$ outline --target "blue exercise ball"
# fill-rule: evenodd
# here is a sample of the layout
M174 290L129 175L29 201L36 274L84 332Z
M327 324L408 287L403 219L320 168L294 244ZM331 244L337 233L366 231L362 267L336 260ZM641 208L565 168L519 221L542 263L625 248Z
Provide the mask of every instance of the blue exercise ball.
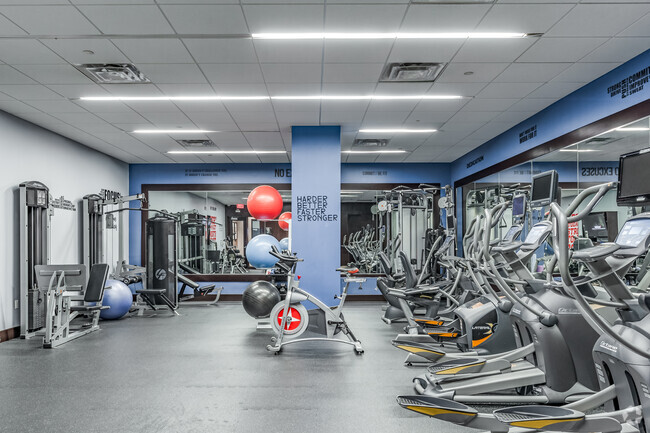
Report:
M289 250L289 239L286 237L282 239L279 242L282 250Z
M261 234L252 238L247 244L245 253L248 261L254 268L270 268L274 266L278 259L270 254L271 248L273 246L280 250L280 244L277 239L270 235L266 234Z
M114 320L123 317L131 308L133 299L131 289L121 281L108 279L106 282L102 304L104 306L109 306L110 308L101 311L100 316L102 319L109 320Z

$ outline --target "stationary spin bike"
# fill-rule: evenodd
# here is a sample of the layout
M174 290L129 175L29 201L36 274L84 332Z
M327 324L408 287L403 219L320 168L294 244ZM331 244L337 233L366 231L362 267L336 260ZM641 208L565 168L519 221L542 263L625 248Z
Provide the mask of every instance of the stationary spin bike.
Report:
M364 352L360 341L355 337L345 320L342 311L350 282L363 282L365 279L351 277L358 272L358 268L341 267L336 270L344 274L346 284L340 296L336 296L340 301L337 306L329 307L322 301L299 287L299 279L295 275L297 262L303 260L288 252L280 252L276 247L272 247L270 254L286 263L291 265L291 270L288 274L287 293L284 300L275 305L270 314L271 323L276 336L272 338L273 345L268 345L266 349L278 355L284 345L308 341L328 341L352 345L357 355ZM323 337L297 338L309 328L313 332L324 335ZM319 308L308 311L301 302L310 301ZM341 332L346 336L347 340L334 337Z

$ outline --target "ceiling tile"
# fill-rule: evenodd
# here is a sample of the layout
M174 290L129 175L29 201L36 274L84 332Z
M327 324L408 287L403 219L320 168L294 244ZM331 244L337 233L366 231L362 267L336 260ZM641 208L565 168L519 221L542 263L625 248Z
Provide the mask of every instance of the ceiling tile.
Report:
M463 107L462 111L471 111L475 112L490 111L494 111L498 112L506 110L514 104L519 101L519 98L475 98L470 101Z
M128 62L128 58L122 53L117 48L111 41L104 39L84 39L48 39L41 41L53 51L67 61L74 64L99 63L117 63ZM84 53L84 50L90 50L95 54ZM50 63L40 61L31 63ZM16 62L20 64L25 62Z
M544 83L508 83L494 82L487 85L477 96L481 98L522 98L526 96L543 84Z
M554 98L558 99L563 97L584 86L584 83L551 82L550 82L543 85L529 95L527 96L530 98Z
M298 101L284 100L273 100L273 106L275 111L279 118L281 113L286 112L292 113L297 112L304 112L308 113L313 112L319 112L321 103L319 100Z
M576 63L557 76L551 81L556 82L582 82L586 83L590 82L613 69L619 65L618 63Z
M640 38L620 38L616 37L609 40L581 59L581 61L588 62L624 62L646 51L650 46L650 37Z
M182 34L248 34L248 29L240 5L170 5L161 7L163 11L173 26L177 33Z
M255 64L202 64L200 66L205 75L210 82L215 83L227 84L232 83L242 83L259 84L264 82L264 80L259 65Z
M270 147L279 147L284 148L284 143L281 134L278 132L244 132L244 136L245 136L248 142L253 149L267 149Z
M231 132L225 132L211 133L207 135L214 143L223 148L231 148L229 149L240 147L250 147L242 132L238 132L233 131Z
M378 80L383 67L382 63L346 64L330 63L324 65L323 72L323 82L334 83L351 83L358 82L362 83L376 81Z
M19 100L31 100L54 99L62 99L62 97L46 87L42 85L0 85L0 91L10 96Z
M270 5L256 4L258 5L244 5L243 7L247 22L251 33L285 32L289 29L293 32L318 32L323 31L323 17L324 9L322 5L282 5L278 4Z
M10 66L6 65L0 65L0 84L36 84L36 82L26 75Z
M0 110L16 115L30 113L35 113L41 111L33 107L22 102L15 100L0 100Z
M323 42L319 40L318 41L310 40L254 40L253 42L260 62L265 63L321 63Z
M461 110L450 119L451 122L470 122L474 121L481 122L489 122L496 118L501 112L499 111L467 111Z
M5 17L0 15L0 35L24 35L28 33L23 30L17 26Z
M472 83L456 83L436 82L431 87L427 93L431 95L458 95L466 97L471 97L476 95L482 91L489 83L474 82Z
M373 94L377 84L376 82L367 82L363 83L322 83L322 93L325 95L360 95Z
M0 60L6 63L15 64L64 64L65 60L60 57L38 41L36 40L10 39L0 39Z
M489 10L491 5L448 5L433 4L429 5L411 5L407 12L401 27L400 31L405 32L457 32L470 31L474 29Z
M78 70L72 66L68 65L19 65L15 67L33 79L43 84L85 84L92 83L92 81Z
M94 6L78 6L82 13L97 27L105 34L170 34L175 32L165 18L158 7L154 5L102 5Z
M387 111L391 112L398 111L404 112L405 111L411 112L415 108L419 101L420 100L372 100L368 106L368 112Z
M447 65L441 75L437 78L436 82L439 83L449 82L454 83L487 83L493 80L509 66L509 63L472 63L454 62Z
M231 109L230 113L235 122L240 123L240 122L247 123L257 122L264 123L272 123L276 122L276 118L274 113L272 110L249 112L251 111L232 111Z
M160 89L164 95L171 96L199 96L216 95L211 85L207 83L203 84L192 83L186 84L164 84L156 83L156 87ZM197 106L198 101L174 101L179 107L192 106ZM173 65L167 64L166 66L175 66ZM216 101L210 101L210 103L214 103Z
M543 63L554 62L574 62L579 60L600 45L606 42L607 38L558 38L542 37L516 61L522 62L539 62Z
M509 110L517 112L538 112L557 101L557 98L525 98L514 104Z
M286 96L309 95L317 95L321 93L321 88L320 83L267 83L266 85L269 95L274 96ZM276 102L285 102L283 101L273 101Z
M257 63L257 58L253 44L252 39L182 39L193 58L199 63Z
M389 128L401 126L410 113L410 111L368 111L364 117L362 125L368 128Z
M500 113L497 117L493 118L495 122L509 122L513 124L517 124L533 116L537 112L515 111L508 111Z
M351 111L323 110L321 114L321 122L324 124L335 124L348 122L352 122L359 123L363 120L364 112L356 111Z
M420 124L424 125L431 124L438 124L443 123L449 120L456 112L448 111L428 111L414 110L409 116L405 122L412 125L416 124Z
M469 102L469 99L465 99L455 100L423 100L419 102L416 108L417 110L426 111L456 111L460 109Z
M388 5L384 4L370 5L362 5L358 4L352 5L328 5L326 10L325 25L325 31L330 32L349 32L352 28L356 32L397 32L407 7L404 5Z
M89 113L83 108L69 101L64 99L58 100L36 100L28 101L27 103L32 106L40 110L49 114L60 113L82 113L87 114L94 117L95 122L96 121L100 120L95 117L90 113Z
M647 14L620 33L616 36L626 37L637 36L650 36L650 14Z
M202 72L197 65L192 63L192 64L142 64L139 69L155 84L197 84L208 83Z
M320 120L319 111L308 111L288 111L276 112L276 114L280 127L286 126L303 125L318 125Z
M170 111L166 112L147 112L141 113L142 117L143 117L149 122L156 125L172 125L172 129L178 126L188 125L192 123L190 119L181 111Z
M523 38L519 39L473 39L467 40L463 46L455 56L453 61L462 62L511 62L520 57L532 44L536 42L536 38Z
M130 84L126 85L116 84L105 84L100 86L113 95L122 96L163 96L162 92L154 85L150 84Z
M97 116L110 123L132 123L147 122L144 118L135 112L131 110L130 112L110 113L97 113Z
M390 62L449 62L459 50L465 41L460 39L437 39L427 40L405 39L399 39L395 41L388 60Z
M256 84L234 84L230 83L226 84L212 83L212 86L217 94L221 96L268 96L268 93L266 85L262 83ZM257 102L253 101L244 102L250 106L253 107ZM267 101L258 101L261 103L267 103Z
M502 73L494 80L497 82L512 82L539 83L549 81L568 68L572 63L546 63L542 65L538 63L513 63Z
M189 53L180 40L174 39L116 39L112 42L135 63L192 63L193 61Z
M369 104L368 100L353 101L355 100L346 101L328 100L323 100L321 103L321 109L323 112L340 110L343 111L354 111L358 110L363 114L366 110Z
M268 112L272 112L273 108L272 104L270 100L258 100L254 101L224 101L223 104L225 105L229 112L257 112L261 111Z
M98 85L90 83L92 84L75 84L71 85L67 84L56 84L48 85L48 88L58 93L66 98L73 99L85 96L103 96L110 95L105 89Z
M353 41L345 40L325 40L325 55L324 59L325 63L374 63L385 62L393 44L393 40L387 40L382 39L378 40L357 40Z
M16 24L32 35L72 35L81 34L85 35L96 34L100 32L72 5L61 6L6 6L0 7L0 12Z
M534 33L544 33L573 8L573 5L567 4L562 5L558 4L551 6L540 4L498 4L493 6L475 30L481 32L511 32Z
M624 6L615 4L579 4L554 26L547 32L547 36L612 36L622 31L636 21L642 16L650 12L650 4L625 4Z
M273 63L269 64L261 64L264 80L268 83L283 83L287 84L296 83L321 83L321 65L312 63L304 64L282 64Z

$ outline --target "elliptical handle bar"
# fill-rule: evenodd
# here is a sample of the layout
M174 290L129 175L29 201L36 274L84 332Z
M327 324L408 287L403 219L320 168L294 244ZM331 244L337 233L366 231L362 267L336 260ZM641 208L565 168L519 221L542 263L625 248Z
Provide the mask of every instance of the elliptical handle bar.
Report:
M589 303L577 288L570 274L569 269L570 256L568 242L568 219L566 215L556 203L551 203L550 208L551 215L555 222L555 229L553 235L555 246L556 244L555 252L558 258L558 265L563 284L569 293L574 299L581 313L587 318L587 322L598 332L612 338L632 352L642 357L650 359L650 354L642 349L631 344L625 339L620 336L607 322L592 309Z
M597 185L587 188L576 196L564 213L566 215L568 223L576 222L581 220L592 211L597 204L608 191L616 187L617 182L611 182L603 184ZM589 202L584 209L574 216L571 216L572 214L586 198L594 193L595 195Z

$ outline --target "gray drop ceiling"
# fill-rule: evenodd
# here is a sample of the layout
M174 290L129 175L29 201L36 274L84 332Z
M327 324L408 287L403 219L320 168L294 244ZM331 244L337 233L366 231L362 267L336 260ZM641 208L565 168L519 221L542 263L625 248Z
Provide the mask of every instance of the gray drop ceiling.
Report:
M650 1L497 1L492 4L413 4L406 0L274 0L0 0L0 109L130 163L156 162L288 162L290 154L213 156L167 155L166 151L182 149L172 138L194 138L198 136L139 135L131 133L134 129L196 128L221 131L207 135L223 150L291 150L291 125L342 125L344 150L357 138L391 138L390 148L402 148L409 153L388 155L343 155L346 162L450 162L650 47ZM460 94L463 100L350 101L105 102L78 101L79 96L208 95L417 94ZM503 31L545 34L540 38L488 40L318 40L288 41L229 38L222 36L274 32L388 32ZM132 62L152 80L150 85L97 85L71 66L75 63ZM378 83L378 78L386 62L448 62L447 67L435 83ZM358 133L359 128L387 128L392 127L438 128L434 134L385 136Z

